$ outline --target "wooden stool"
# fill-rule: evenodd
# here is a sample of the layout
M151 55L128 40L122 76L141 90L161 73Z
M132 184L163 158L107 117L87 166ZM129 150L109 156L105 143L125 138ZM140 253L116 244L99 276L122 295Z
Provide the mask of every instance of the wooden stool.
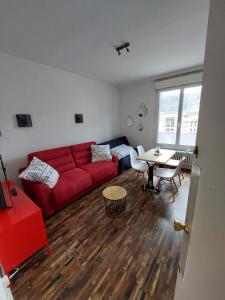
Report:
M103 191L103 195L106 212L107 216L110 217L119 217L123 215L125 215L126 201L127 193L126 189L120 186L112 186L105 188Z

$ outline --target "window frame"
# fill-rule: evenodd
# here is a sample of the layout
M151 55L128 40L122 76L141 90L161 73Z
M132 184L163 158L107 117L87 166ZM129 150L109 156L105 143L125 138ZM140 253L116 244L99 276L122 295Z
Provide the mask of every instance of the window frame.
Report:
M156 108L155 129L155 144L159 147L167 149L181 150L185 151L189 149L192 150L196 147L195 146L189 145L180 145L179 143L181 131L182 113L183 107L184 93L184 89L187 88L201 86L202 88L202 82L197 82L199 83L188 84L176 86L165 88L160 89L156 91ZM178 111L177 127L176 138L176 143L172 144L158 143L158 138L159 118L160 98L160 93L163 92L167 91L176 90L176 89L180 89L180 97ZM198 126L197 125L196 136L198 131ZM200 99L200 106L201 104L201 97Z

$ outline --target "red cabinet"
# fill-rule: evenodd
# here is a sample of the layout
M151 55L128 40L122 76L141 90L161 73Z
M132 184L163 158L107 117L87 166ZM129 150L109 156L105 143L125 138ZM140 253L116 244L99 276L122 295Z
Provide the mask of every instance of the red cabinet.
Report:
M15 268L40 249L45 247L48 253L50 254L45 228L40 208L38 208L26 194L12 182L10 182L10 188L15 187L17 192L17 196L10 196L8 190L7 185L3 184L4 193L6 197L11 197L13 208L3 209L0 210L0 264L2 264L6 273L8 273Z

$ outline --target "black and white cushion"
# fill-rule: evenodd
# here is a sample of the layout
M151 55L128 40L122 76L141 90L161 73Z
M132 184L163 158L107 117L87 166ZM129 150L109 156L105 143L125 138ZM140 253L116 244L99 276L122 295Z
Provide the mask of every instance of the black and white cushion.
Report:
M103 161L112 161L112 156L110 152L110 146L108 145L91 145L92 158L92 162Z
M52 167L46 163L35 157L33 157L33 158L29 165L19 176L19 178L20 178L35 182L41 182L47 184L51 189L55 186L57 182L59 177L59 173Z

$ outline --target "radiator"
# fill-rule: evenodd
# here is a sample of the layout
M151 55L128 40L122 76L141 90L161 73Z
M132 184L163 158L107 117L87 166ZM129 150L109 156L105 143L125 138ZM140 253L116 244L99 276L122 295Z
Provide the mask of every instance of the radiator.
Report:
M186 169L190 169L192 168L193 152L179 151L177 151L172 158L172 159L179 160L184 156L185 156L185 162L183 168Z

